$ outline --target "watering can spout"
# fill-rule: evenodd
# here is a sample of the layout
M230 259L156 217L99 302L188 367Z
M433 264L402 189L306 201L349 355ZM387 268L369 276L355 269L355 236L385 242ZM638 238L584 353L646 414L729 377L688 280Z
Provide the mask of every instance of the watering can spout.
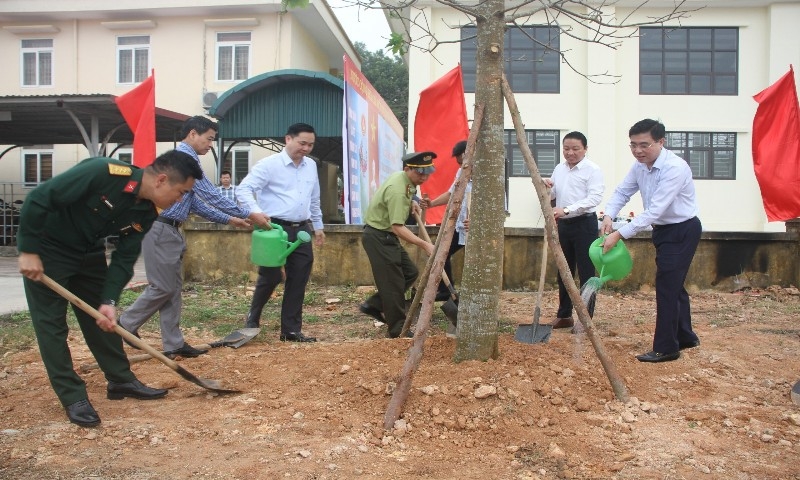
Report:
M297 238L295 241L288 244L288 248L282 253L280 257L281 261L285 261L291 253L299 247L302 243L306 243L310 242L311 238L309 233L305 231L301 231L297 233Z

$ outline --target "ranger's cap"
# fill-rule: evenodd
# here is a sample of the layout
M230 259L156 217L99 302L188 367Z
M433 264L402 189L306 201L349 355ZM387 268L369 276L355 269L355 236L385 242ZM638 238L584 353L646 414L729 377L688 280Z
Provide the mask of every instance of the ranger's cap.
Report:
M408 153L402 157L403 166L418 169L421 174L430 174L434 172L435 168L432 161L437 157L436 153L428 151L426 152L414 152Z

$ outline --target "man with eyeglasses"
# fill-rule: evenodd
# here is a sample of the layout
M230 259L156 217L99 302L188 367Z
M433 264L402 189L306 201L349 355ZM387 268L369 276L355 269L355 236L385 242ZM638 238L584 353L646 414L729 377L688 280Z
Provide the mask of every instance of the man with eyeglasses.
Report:
M601 229L601 234L607 234L603 243L603 253L608 252L622 238L629 238L652 224L652 240L656 250L656 300L657 315L652 351L636 356L640 362L663 362L678 359L682 350L699 346L700 341L692 329L690 300L684 284L702 232L691 169L686 161L664 147L665 126L656 120L643 119L629 129L630 148L637 161L614 192L606 207ZM618 230L613 232L612 220L637 191L641 193L644 211Z
M265 158L254 165L238 187L237 192L239 201L252 211L267 214L271 222L280 225L288 235L288 241L295 242L299 231L305 231L314 236L316 246L321 247L325 241L320 200L320 189L316 162L308 156L313 150L315 143L315 129L306 123L297 123L288 127L285 137L285 147L281 152ZM281 307L281 326L280 341L299 342L317 342L316 338L302 334L302 310L306 287L310 277L313 263L313 250L310 243L302 243L288 256L284 267L259 267L255 289L245 327L258 327L263 308L280 282L286 280Z
M358 308L361 312L387 324L389 338L399 338L405 319L405 293L415 282L418 276L418 270L401 244L401 240L417 245L431 255L435 245L420 238L408 229L404 224L410 212L419 211L419 205L411 200L418 186L425 182L434 171L433 160L437 155L433 152L412 152L403 156L403 171L392 174L377 190L371 200L365 215L365 226L362 238L362 245L368 256L378 292L369 298Z

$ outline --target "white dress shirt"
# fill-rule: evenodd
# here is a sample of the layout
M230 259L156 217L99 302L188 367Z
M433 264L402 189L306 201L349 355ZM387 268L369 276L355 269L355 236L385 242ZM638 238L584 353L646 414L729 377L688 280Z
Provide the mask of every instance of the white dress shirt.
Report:
M599 166L585 157L571 169L567 162L558 163L551 176L552 183L551 198L556 198L556 207L561 208L567 207L571 212L565 218L572 218L595 212L602 200L605 187L603 174Z
M620 184L615 190L605 209L606 214L613 219L637 191L641 193L644 211L618 230L621 236L627 239L651 225L664 225L680 223L697 216L699 212L691 169L686 161L664 147L650 170L646 165L636 161Z
M237 187L237 200L255 212L259 212L291 222L298 222L310 219L315 230L323 230L322 214L320 206L320 190L316 161L304 156L299 165L295 165L284 148L280 153L274 154L259 161Z

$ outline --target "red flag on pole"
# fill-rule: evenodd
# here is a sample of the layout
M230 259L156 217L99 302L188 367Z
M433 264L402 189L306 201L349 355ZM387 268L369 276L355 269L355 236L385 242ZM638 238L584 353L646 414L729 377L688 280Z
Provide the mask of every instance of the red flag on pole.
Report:
M438 155L434 162L436 170L421 187L421 191L434 199L450 188L459 167L452 155L452 148L457 142L467 139L469 132L461 69L460 64L420 93L420 98L414 125L414 152L433 151ZM426 223L435 224L442 221L446 206L430 208L426 213Z
M155 87L154 70L150 76L139 85L125 94L114 98L118 108L134 136L133 147L133 165L143 168L149 165L156 159L155 107Z
M783 221L800 217L800 110L792 65L789 72L772 85L753 97L759 104L753 121L752 150L755 174L760 187L764 208L769 221Z

